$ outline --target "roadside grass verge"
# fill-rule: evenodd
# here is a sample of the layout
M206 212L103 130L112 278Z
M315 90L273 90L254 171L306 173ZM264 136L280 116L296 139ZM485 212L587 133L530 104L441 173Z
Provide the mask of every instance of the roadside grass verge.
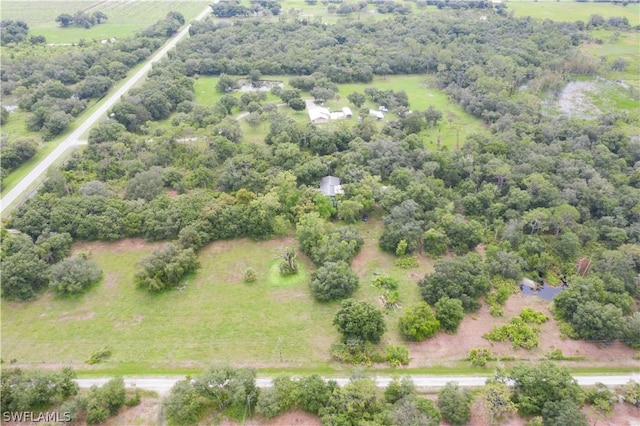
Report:
M563 21L572 22L581 20L587 23L591 15L602 15L605 19L614 16L627 17L631 26L640 24L640 5L631 3L625 6L619 4L592 2L578 2L571 0L544 0L533 2L526 0L511 0L506 3L507 7L507 12L512 11L516 17L522 17L529 16L535 19L548 19L556 21Z
M183 14L187 22L195 18L209 2L205 0L174 0L158 1L154 0L114 1L66 1L62 2L32 1L21 1L9 0L3 2L2 11L3 19L23 20L30 26L30 35L44 35L49 43L78 43L81 39L88 40L102 40L114 37L118 39L134 36L136 32L149 26L165 16L170 11L177 11ZM65 13L72 15L76 12L81 10L90 13L97 11L105 13L108 17L107 21L87 29L77 27L61 28L55 19L58 15Z

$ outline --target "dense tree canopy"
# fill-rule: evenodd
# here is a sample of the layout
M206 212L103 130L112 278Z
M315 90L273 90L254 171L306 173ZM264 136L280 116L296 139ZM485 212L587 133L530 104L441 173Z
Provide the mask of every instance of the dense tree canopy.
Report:
M342 302L340 310L336 314L334 318L333 323L342 335L345 341L353 340L377 343L386 329L386 325L381 311L370 304L366 302L357 301L353 299L348 299Z

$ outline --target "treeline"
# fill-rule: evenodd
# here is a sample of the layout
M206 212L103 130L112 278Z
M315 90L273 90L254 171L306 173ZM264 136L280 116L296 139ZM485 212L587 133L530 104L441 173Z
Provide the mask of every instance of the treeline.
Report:
M100 24L108 19L108 16L104 13L100 11L95 11L91 13L87 13L83 11L78 11L72 15L68 14L61 14L56 17L55 22L59 22L60 26L66 28L70 26L76 26L88 29L95 25Z
M110 380L100 387L94 386L87 392L80 392L78 385L74 380L76 375L72 368L65 368L58 372L43 371L37 370L27 371L15 368L3 368L1 375L1 389L3 397L0 403L4 421L14 420L23 421L27 419L17 417L29 412L33 413L33 419L38 418L39 411L58 407L59 421L84 421L88 424L101 424L111 416L116 415L123 406L131 407L140 404L140 393L136 390L133 395L127 395L123 379L119 377Z
M600 384L589 390L581 389L567 370L548 361L536 366L520 365L489 378L483 387L472 393L453 382L447 383L438 393L436 401L420 396L412 380L407 377L393 379L385 388L379 389L372 378L356 374L342 388L333 380L325 380L316 374L295 379L285 376L274 378L272 387L260 389L256 387L256 371L248 369L234 369L227 367L215 367L196 377L178 382L164 402L164 412L170 425L196 424L206 412L211 411L234 418L246 418L254 415L269 419L289 410L298 409L318 416L324 424L351 426L366 424L436 426L444 419L451 425L466 425L471 418L471 406L475 399L483 414L483 420L493 425L502 424L517 414L530 420L531 425L564 425L587 426L589 422L580 408L588 402L596 415L610 415L619 398L636 408L640 403L640 385L630 381L619 393ZM515 383L511 388L506 385L507 380Z

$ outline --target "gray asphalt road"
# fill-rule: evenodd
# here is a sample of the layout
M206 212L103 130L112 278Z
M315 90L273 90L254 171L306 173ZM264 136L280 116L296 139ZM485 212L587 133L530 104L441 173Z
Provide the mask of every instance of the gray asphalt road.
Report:
M418 388L437 388L442 387L448 382L454 381L463 387L476 387L483 386L488 376L410 376ZM169 377L165 378L128 378L124 380L127 387L136 387L147 390L155 391L161 394L168 394L173 385L185 377ZM640 383L640 374L628 374L624 375L586 375L574 376L578 383L583 386L593 385L596 383L602 383L608 386L612 386L625 385L630 379ZM88 388L94 385L100 386L108 381L110 378L96 378L94 379L77 379L76 381L81 388ZM378 387L386 387L392 379L391 377L381 376L375 378ZM271 378L258 378L257 383L258 387L271 387ZM346 378L331 379L337 381L340 386L343 386L350 381Z
M95 124L99 120L104 117L109 109L138 82L145 77L146 73L151 69L153 63L158 61L181 40L188 34L189 25L175 35L135 74L120 88L114 93L110 95L100 108L92 114L72 133L63 141L28 174L0 200L0 215L4 212L7 207L22 196L27 197L29 188L45 174L48 168L54 164L66 151L79 143L79 138ZM196 17L196 20L200 20L209 15L210 11L209 5L207 8Z

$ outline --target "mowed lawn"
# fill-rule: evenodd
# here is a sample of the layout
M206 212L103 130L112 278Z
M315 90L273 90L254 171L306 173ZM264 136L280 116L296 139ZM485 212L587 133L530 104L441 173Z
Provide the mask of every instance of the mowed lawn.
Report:
M23 20L30 26L30 35L44 35L49 43L76 43L82 39L89 41L107 39L112 37L119 38L133 37L136 32L147 27L165 16L170 11L177 11L183 14L187 22L193 19L210 3L205 0L168 0L164 1L150 0L133 0L111 1L88 0L82 1L52 1L28 0L16 1L9 0L2 2L2 19ZM108 16L108 21L88 29L76 27L61 28L55 19L58 15L65 13L72 15L78 11L83 11L90 14L99 10Z
M202 367L216 362L259 367L291 367L316 368L329 362L329 346L340 338L331 321L340 303L319 304L311 296L308 285L313 265L301 254L302 276L281 281L274 261L278 248L296 243L291 237L255 243L245 239L215 242L202 249L199 255L202 267L183 282L185 288L154 296L135 287L133 277L139 260L161 245L133 239L112 243L82 243L75 246L76 251L91 252L92 259L104 270L105 278L79 298L61 299L48 292L28 304L2 301L2 359L6 362L16 359L19 365L50 364L69 364L82 369L92 368L83 363L94 352L107 346L112 352L111 359L93 368L118 371L132 367L146 372ZM373 223L359 225L367 244L352 265L362 279L355 297L378 304L381 292L370 285L373 272L387 271L401 280L400 297L408 305L420 297L414 278L431 270L430 262L423 259L421 268L406 271L393 266L393 256L379 250L376 245L381 223L372 217ZM388 314L389 330L383 338L384 342L400 342L397 326L398 311ZM257 282L243 283L243 271L250 266L257 270Z

